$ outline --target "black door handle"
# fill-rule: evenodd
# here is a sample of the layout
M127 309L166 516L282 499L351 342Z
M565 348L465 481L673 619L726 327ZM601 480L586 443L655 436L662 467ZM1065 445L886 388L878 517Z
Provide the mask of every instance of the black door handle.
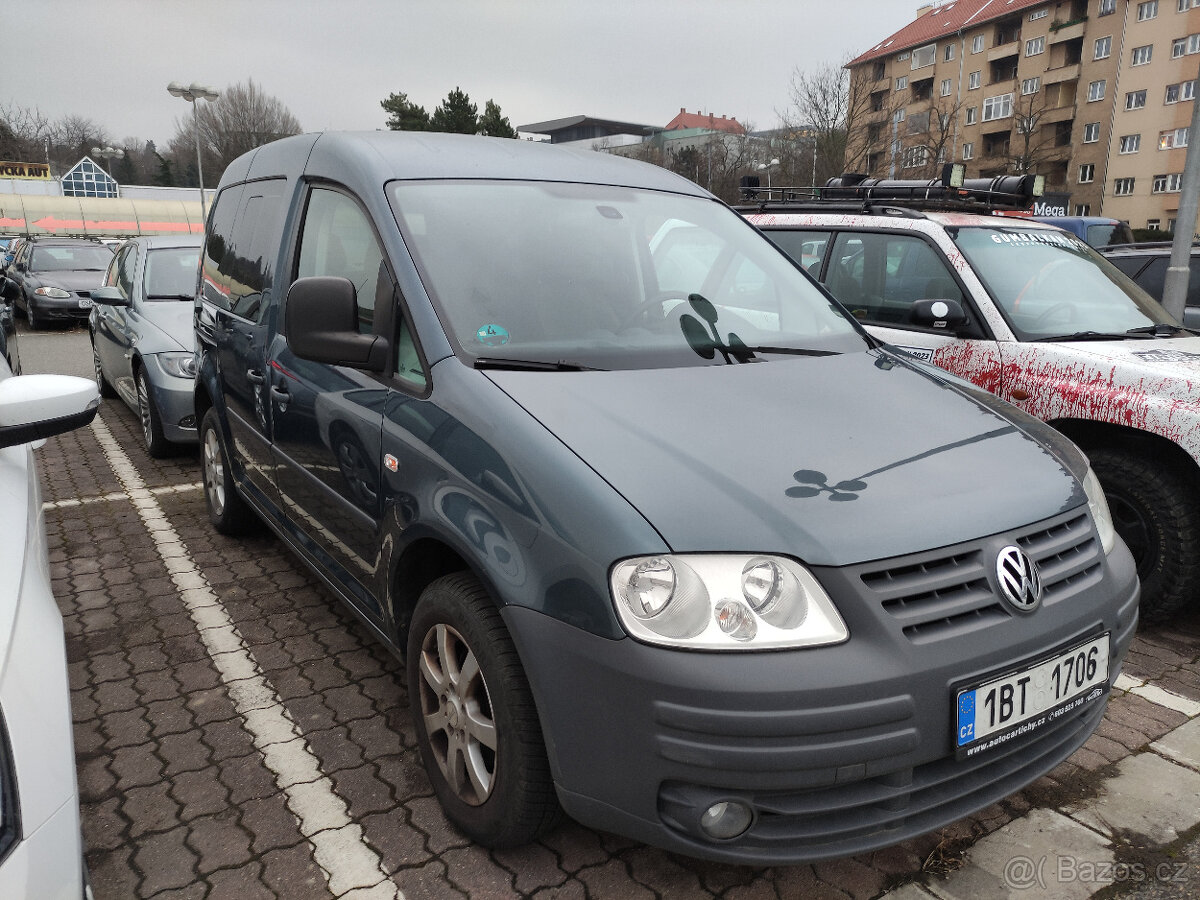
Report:
M246 377L252 384L259 385L263 384L264 380L264 377L261 371L254 369L249 369L246 373Z

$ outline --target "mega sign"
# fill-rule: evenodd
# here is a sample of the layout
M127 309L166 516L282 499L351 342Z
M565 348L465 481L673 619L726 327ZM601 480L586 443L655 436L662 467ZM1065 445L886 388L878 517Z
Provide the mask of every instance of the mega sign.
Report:
M51 180L49 165L44 164L17 162L0 161L0 177L7 178L33 180Z

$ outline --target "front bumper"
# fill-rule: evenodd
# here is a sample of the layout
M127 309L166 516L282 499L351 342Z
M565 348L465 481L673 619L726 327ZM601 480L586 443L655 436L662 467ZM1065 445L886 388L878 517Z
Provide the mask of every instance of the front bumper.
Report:
M851 639L843 645L798 651L719 653L672 651L627 640L607 641L525 608L503 610L537 700L559 798L567 812L583 823L693 856L752 864L786 864L843 856L886 846L952 822L1025 786L1069 756L1090 736L1104 714L1103 698L1026 735L961 762L954 757L955 689L1107 632L1110 636L1110 686L1136 628L1139 590L1134 563L1122 543L1105 560L1088 517L1076 512L1030 529L931 553L846 569L815 570L849 626ZM976 558L994 560L994 548L1018 541L1041 566L1048 594L1035 615L1008 612L974 568ZM700 829L700 817L714 802L741 801L754 811L750 829L733 840L712 840ZM967 587L959 591L943 581L962 576Z
M147 371L154 402L159 413L164 437L174 443L194 443L199 440L194 406L195 383L193 379L183 378L168 374L159 364L156 357L146 357Z
M35 296L28 298L27 302L35 317L48 320L88 321L90 315L92 304L89 291L73 292L71 298L52 298L40 296Z

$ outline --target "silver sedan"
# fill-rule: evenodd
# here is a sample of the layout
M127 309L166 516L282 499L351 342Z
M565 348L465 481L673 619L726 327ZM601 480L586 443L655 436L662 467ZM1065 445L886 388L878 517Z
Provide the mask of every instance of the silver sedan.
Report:
M148 451L155 457L167 455L175 444L195 443L197 436L193 399L195 367L192 313L202 238L198 235L179 236L143 236L126 241L118 249L106 273L103 287L91 292L94 303L89 322L96 381L103 397L120 396L139 416Z

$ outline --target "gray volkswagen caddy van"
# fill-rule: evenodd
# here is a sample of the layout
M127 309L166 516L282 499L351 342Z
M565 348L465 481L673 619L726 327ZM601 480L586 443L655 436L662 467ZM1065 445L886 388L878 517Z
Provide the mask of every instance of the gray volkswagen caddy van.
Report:
M422 758L448 819L477 843L508 847L533 840L565 812L583 823L701 858L785 864L864 851L939 827L1021 788L1069 756L1096 728L1136 625L1139 583L1085 457L1051 429L965 382L894 352L866 333L829 295L743 219L703 190L666 170L600 153L502 139L389 132L292 136L245 154L226 169L209 219L195 314L199 356L196 396L207 507L216 530L232 534L261 519L407 664L409 700Z

